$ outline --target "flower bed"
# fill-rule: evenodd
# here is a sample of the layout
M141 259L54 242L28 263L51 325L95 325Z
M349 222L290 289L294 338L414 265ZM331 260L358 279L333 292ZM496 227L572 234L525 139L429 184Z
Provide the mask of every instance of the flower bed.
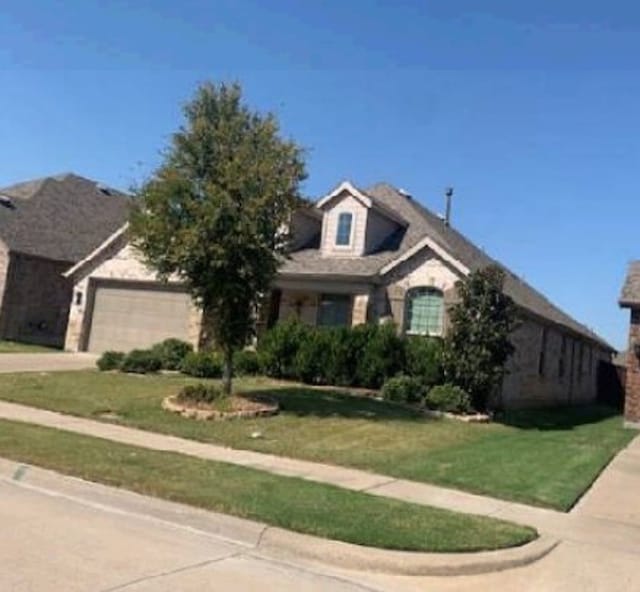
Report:
M262 417L276 415L279 411L279 405L277 400L262 396L232 396L225 399L223 409L211 404L179 401L177 395L172 395L165 398L162 402L162 406L165 410L182 415L184 417L201 420L213 420Z

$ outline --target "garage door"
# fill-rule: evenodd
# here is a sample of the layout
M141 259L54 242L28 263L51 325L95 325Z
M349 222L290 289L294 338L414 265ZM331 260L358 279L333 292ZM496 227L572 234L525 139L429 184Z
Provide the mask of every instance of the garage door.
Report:
M167 289L163 286L129 286L101 284L95 288L93 311L88 342L88 350L92 352L102 352L107 350L128 351L135 348L145 348L172 336L187 341L190 309L190 298L185 292Z

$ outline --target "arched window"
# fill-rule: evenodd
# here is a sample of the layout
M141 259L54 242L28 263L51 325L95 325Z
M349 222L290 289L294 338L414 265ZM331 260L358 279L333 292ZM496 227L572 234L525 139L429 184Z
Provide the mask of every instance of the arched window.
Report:
M413 335L442 335L443 331L443 316L444 310L443 295L441 291L433 288L419 287L408 291L406 299L406 333Z

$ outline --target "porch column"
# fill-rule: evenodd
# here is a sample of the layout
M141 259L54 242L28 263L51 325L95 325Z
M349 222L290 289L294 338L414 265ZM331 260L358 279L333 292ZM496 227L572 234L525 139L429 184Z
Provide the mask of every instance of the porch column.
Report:
M353 297L352 320L351 325L353 326L367 323L367 314L369 302L369 294L357 294Z

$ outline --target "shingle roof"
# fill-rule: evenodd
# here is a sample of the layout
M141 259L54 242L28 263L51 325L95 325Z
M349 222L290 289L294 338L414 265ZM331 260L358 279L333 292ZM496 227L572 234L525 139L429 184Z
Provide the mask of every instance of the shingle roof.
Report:
M70 173L34 180L0 189L0 195L10 198L10 207L0 206L0 237L10 250L60 261L75 262L83 258L126 222L130 199L123 193L106 187L88 179Z
M624 306L635 305L640 305L640 261L635 261L630 263L625 281L620 298L620 304Z
M308 248L293 252L281 269L281 273L297 275L335 275L374 279L384 266L404 254L426 237L431 238L468 269L477 270L496 263L506 272L505 291L522 308L537 316L575 332L610 349L614 349L594 332L561 310L540 293L504 266L490 257L455 229L448 225L438 216L414 200L409 198L394 187L385 183L380 183L362 191L385 208L392 209L409 222L408 228L401 230L374 253L356 258L339 258L321 257L318 249Z

